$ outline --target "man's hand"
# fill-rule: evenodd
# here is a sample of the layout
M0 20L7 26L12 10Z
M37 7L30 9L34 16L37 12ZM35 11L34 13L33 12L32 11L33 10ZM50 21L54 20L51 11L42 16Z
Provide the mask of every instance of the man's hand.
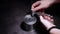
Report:
M35 11L48 8L49 7L56 1L54 0L40 0L42 1L38 1L32 4L31 10L34 11Z
M40 16L40 18L41 22L47 23L46 22L53 24L54 24L54 21L53 16L47 15L48 14Z
M55 26L54 23L54 21L52 17L48 15L41 15L40 18L40 20L42 23L43 24L46 26L47 30L52 27Z
M41 14L40 19L43 25L44 24L46 27L48 31L50 28L55 26L55 27L57 26L53 24L53 19L51 19L49 15L45 16L47 15L42 16ZM51 33L49 34L60 34L60 29L56 28L52 28L49 32Z

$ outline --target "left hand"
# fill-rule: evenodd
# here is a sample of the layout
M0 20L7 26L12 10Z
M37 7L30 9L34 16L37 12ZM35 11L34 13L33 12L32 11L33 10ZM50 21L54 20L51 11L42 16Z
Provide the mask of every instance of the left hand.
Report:
M47 22L53 24L54 24L54 21L53 16L47 15L48 14L45 15L41 15L40 18L41 22L45 22L43 23Z
M52 19L49 15L40 15L40 20L43 25L46 25L44 26L48 29L47 30L54 26L56 26L54 23L53 17Z

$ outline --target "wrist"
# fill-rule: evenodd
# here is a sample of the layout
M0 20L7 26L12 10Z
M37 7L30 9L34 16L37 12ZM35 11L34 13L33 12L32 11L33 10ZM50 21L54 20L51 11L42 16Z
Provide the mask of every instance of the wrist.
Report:
M50 22L45 21L43 22L42 22L45 26L47 29L47 30L52 27L57 26L55 25Z
M50 22L46 20L43 20L42 24L45 25L46 29L47 27L47 30L52 27L55 26L57 25L55 25Z
M53 27L56 27L56 25L51 25L47 27L47 31L48 30Z

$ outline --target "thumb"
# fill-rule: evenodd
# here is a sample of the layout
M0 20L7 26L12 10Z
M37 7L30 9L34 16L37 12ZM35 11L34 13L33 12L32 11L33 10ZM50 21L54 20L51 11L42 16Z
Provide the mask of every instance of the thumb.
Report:
M42 23L51 23L47 20L43 18L45 17L41 16L40 16L40 19Z
M37 11L38 9L35 10L36 7L40 7L39 6L41 2L42 1L38 1L34 3L33 2L31 9L33 11Z
M40 20L43 21L44 21L44 19L41 15L40 17Z

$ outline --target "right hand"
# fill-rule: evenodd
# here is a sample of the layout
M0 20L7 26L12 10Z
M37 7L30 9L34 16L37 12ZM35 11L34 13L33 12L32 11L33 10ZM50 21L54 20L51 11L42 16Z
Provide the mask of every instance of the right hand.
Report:
M38 1L32 4L31 10L34 11L35 11L48 8L49 7L56 1L54 0L40 0L42 1Z

